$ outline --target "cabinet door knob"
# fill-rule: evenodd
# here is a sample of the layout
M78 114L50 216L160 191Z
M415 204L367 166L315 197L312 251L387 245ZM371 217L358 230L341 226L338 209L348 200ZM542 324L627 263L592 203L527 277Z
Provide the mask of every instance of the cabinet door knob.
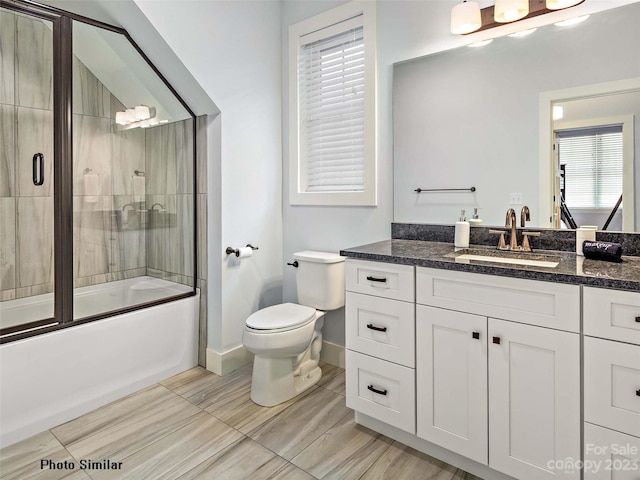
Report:
M496 344L500 344L501 342L501 341L500 337L494 336L493 339L493 343Z
M640 389L636 390L636 396L639 396L640 398Z
M478 332L472 332L472 337L475 339L479 339L480 337L480 333Z
M387 390L379 390L374 387L371 385L370 384L367 388L371 391L377 394L382 395L387 395Z
M371 276L367 276L366 278L368 281L379 282L385 283L388 280L385 278L380 278Z
M372 324L367 324L367 328L373 330L382 332L386 332L387 331L387 327L379 327L375 326Z
M636 316L638 317L635 317L635 322L640 323L640 316Z

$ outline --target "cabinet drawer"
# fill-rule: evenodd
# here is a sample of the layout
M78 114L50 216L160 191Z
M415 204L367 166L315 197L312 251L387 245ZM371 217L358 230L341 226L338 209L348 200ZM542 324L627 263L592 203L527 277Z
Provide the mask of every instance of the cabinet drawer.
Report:
M347 259L345 269L346 290L354 292L410 302L414 301L414 266L390 264L386 263Z
M416 274L416 303L460 311L523 323L573 332L580 332L580 286L463 272L417 267Z
M640 346L587 337L584 338L585 416L585 421L632 435L640 437Z
M346 347L351 350L370 355L412 368L415 366L415 304L354 293L347 291L345 312L346 322Z
M346 350L346 406L355 410L415 435L415 370L366 355Z
M634 437L585 422L584 429L585 446L584 451L585 464L584 475L584 480L638 480L640 476L640 438Z
M640 345L640 293L584 287L584 333L588 335L637 344Z

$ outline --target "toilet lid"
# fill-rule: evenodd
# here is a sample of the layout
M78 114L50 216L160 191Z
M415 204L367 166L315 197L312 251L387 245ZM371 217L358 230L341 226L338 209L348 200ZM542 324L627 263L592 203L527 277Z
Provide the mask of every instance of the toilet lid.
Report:
M316 312L314 308L291 303L285 303L268 307L260 310L250 315L246 321L247 326L254 329L267 330L286 328L304 324L312 320Z

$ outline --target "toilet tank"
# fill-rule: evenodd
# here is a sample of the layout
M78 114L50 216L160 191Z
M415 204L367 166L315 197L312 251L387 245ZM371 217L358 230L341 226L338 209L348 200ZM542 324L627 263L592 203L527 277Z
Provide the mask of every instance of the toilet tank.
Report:
M299 265L296 271L296 280L298 303L307 306L326 311L341 308L345 302L344 265L345 258L335 253L312 251L303 251L292 255Z

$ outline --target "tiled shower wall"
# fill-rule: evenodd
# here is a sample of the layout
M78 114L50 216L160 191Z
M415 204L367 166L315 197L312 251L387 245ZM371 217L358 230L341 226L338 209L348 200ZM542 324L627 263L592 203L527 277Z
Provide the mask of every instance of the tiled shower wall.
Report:
M53 135L52 32L42 21L3 11L0 15L0 53L3 77L0 81L0 112L2 121L0 131L0 205L2 228L0 236L0 295L2 300L50 292L53 288ZM119 229L117 212L124 205L134 202L132 179L134 169L145 170L144 130L117 131L113 118L122 105L81 62L74 58L73 126L74 180L74 274L76 287L145 274L146 260L145 231L135 228ZM31 160L33 153L40 151L45 155L45 183L41 188L32 184ZM138 215L129 215L130 227L135 226ZM87 182L86 175L97 175L97 182ZM136 199L145 202L143 186Z
M77 287L148 274L193 286L193 172L191 119L146 129L122 130L115 125L115 113L126 108L81 62L74 58L73 84L74 224L74 280ZM42 21L16 14L0 12L0 299L7 300L53 291L53 137L52 32ZM197 188L199 261L196 284L201 290L201 343L206 344L206 309L206 116L196 120L198 151L198 184ZM41 188L32 184L31 158L36 151L45 155L45 183ZM145 172L143 178L137 178L136 171ZM200 350L204 366L204 348ZM155 205L153 212L145 211Z

